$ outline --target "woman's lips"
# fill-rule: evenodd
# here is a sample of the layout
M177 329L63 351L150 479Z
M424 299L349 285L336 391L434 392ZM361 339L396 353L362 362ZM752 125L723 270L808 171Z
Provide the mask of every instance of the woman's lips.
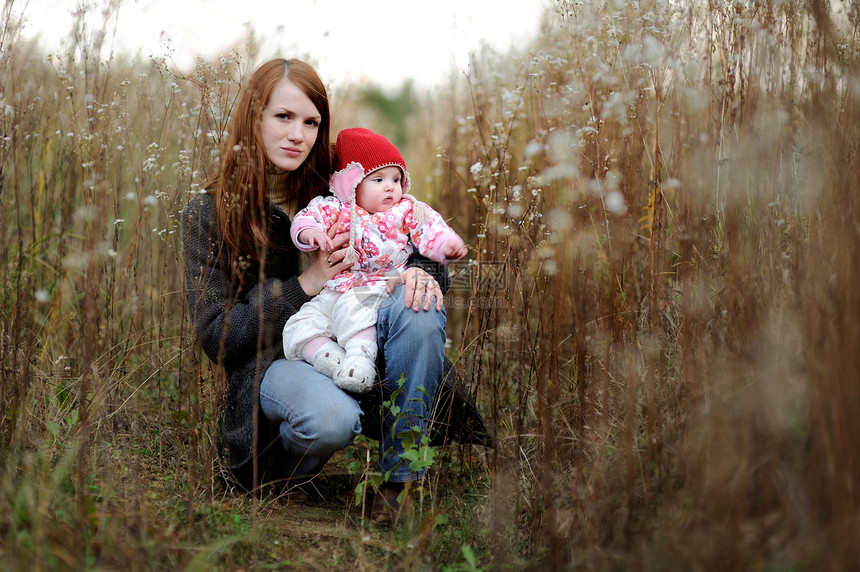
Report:
M283 148L282 146L282 150L286 153L285 154L292 158L296 158L300 156L302 153L301 149L295 148Z

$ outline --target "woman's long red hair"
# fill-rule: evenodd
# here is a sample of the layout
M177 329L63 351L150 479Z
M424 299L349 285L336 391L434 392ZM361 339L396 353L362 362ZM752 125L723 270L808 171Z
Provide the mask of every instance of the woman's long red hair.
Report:
M289 176L290 192L301 206L327 188L331 167L330 136L330 116L328 98L324 85L315 70L307 63L294 59L275 59L262 64L253 74L243 92L230 123L228 135L221 150L219 170L205 187L215 195L220 228L234 261L240 257L260 262L263 252L271 246L268 235L266 201L266 175L271 169L262 140L261 127L263 111L277 85L286 78L293 82L311 99L321 116L317 139L305 162Z

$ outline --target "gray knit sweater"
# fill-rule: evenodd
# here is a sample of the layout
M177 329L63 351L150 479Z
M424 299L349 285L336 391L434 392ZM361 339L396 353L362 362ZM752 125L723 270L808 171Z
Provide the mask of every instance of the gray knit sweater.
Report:
M212 362L223 367L227 378L227 387L221 421L220 444L226 465L233 471L247 470L250 463L254 431L253 414L259 380L281 351L281 334L287 319L311 298L302 289L298 281L298 253L289 236L290 219L279 209L270 205L271 248L262 274L266 280L258 281L260 270L258 263L250 263L234 277L219 228L214 196L207 194L192 197L182 213L182 221L186 287L190 316L197 342Z

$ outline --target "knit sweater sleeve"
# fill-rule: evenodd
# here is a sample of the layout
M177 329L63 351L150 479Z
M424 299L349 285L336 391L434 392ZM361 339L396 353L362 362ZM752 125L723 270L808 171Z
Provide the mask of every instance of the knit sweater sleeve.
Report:
M236 288L218 227L213 197L206 195L200 195L191 199L183 212L182 223L187 301L196 337L202 348L211 360L230 369L232 365L245 362L259 350L280 344L280 336L287 319L311 298L302 289L295 275L284 281L272 277L264 279L248 289Z

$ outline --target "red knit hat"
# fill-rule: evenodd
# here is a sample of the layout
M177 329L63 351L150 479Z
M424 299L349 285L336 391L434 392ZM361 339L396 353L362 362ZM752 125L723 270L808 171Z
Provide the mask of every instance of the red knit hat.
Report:
M355 203L355 192L358 185L367 175L381 168L392 166L398 166L403 174L402 189L402 198L413 201L413 220L419 224L428 221L430 217L426 206L411 195L406 194L410 187L410 180L402 155L388 139L367 129L361 128L349 128L339 132L335 146L335 171L330 178L330 187L334 195L350 207L350 241L344 260L348 262L355 262L358 258L358 237L359 219Z
M379 169L390 166L398 166L403 174L402 189L403 193L409 192L410 182L404 159L398 149L385 137L365 128L349 128L339 132L335 146L335 171L341 171L351 163L358 163L363 167L364 177Z

